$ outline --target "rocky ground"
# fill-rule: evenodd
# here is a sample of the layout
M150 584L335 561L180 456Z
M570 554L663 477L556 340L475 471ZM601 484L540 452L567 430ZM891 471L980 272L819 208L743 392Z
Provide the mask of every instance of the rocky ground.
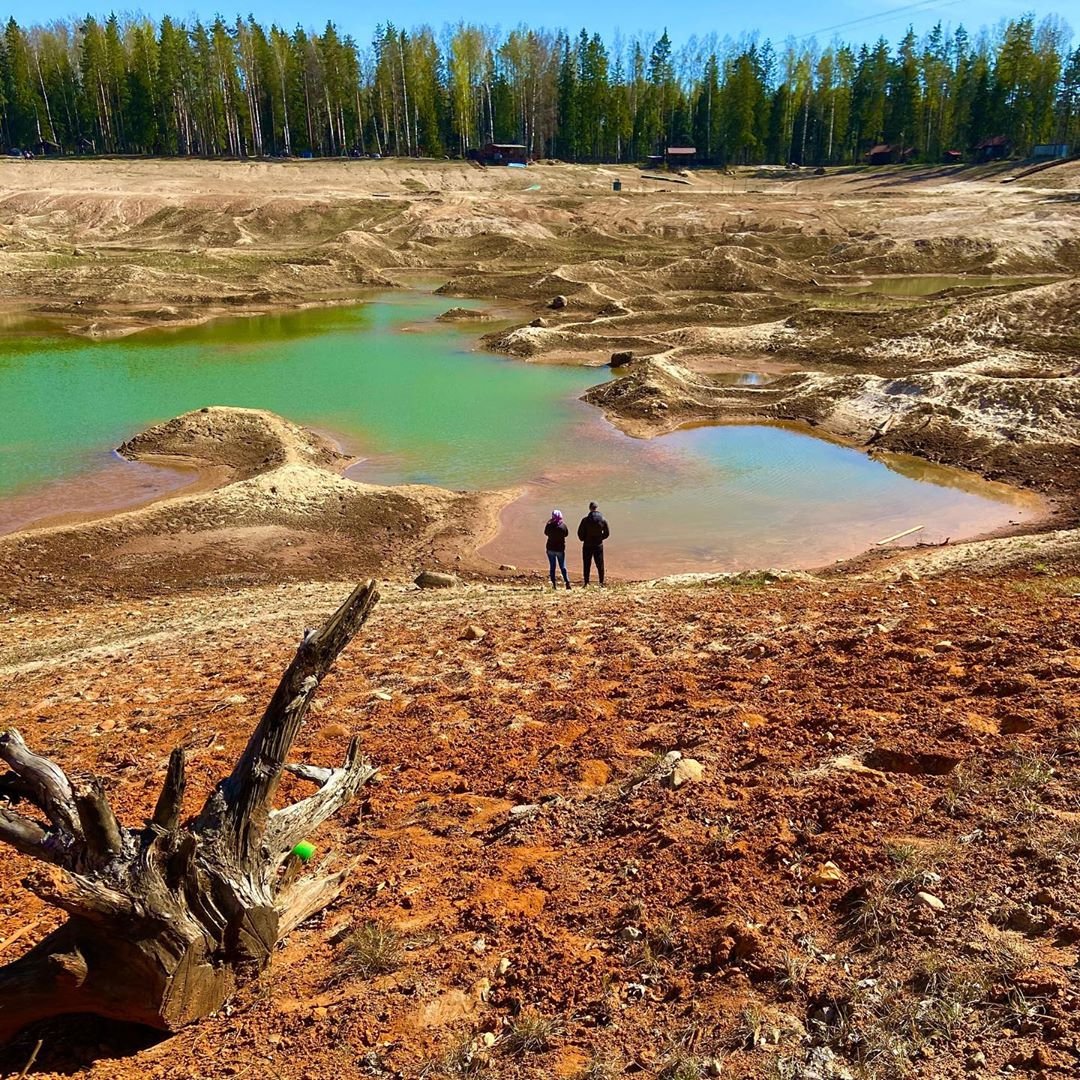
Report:
M1077 949L1080 938L1080 725L1080 560L999 573L777 581L753 575L711 586L674 584L546 594L534 588L479 585L429 593L394 585L368 629L341 658L297 747L303 760L334 761L355 732L382 771L363 801L311 838L323 850L363 859L344 896L323 916L293 933L268 973L221 1013L157 1046L100 1023L66 1022L26 1036L5 1058L15 1072L44 1037L36 1070L92 1077L621 1077L922 1077L1073 1076L1080 1067ZM0 724L17 723L31 744L75 772L105 775L111 802L132 823L148 814L171 746L189 747L192 810L236 756L301 632L335 607L347 582L155 597L23 611L0 625ZM1 868L0 946L14 954L58 919L18 886L29 865L12 853Z

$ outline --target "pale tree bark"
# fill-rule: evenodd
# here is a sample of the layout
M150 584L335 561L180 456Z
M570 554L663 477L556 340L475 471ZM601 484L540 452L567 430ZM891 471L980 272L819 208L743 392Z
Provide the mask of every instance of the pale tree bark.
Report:
M198 815L184 824L185 751L174 749L153 815L143 828L125 828L115 817L100 779L74 784L58 764L31 751L16 729L0 733L0 758L11 770L0 778L0 840L42 864L23 881L32 892L69 915L68 921L18 960L0 969L0 1043L30 1023L66 1013L87 1012L172 1032L222 1006L239 982L267 966L277 941L339 894L351 866L330 869L331 855L308 875L292 849L351 799L376 772L353 739L341 768L288 764L287 759L309 705L330 666L367 619L379 598L374 581L360 585L320 630L307 633L231 774L215 786ZM285 771L316 787L314 794L284 808L274 808L274 795ZM32 818L18 811L22 803L36 811Z

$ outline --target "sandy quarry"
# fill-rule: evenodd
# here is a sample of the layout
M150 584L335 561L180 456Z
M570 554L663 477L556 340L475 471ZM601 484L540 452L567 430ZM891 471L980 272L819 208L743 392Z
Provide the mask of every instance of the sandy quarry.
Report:
M635 354L626 377L593 398L639 435L691 419L756 415L802 419L856 442L923 454L1043 488L1075 489L1078 447L1080 312L1080 164L1071 163L1010 183L1018 167L840 170L823 177L770 169L646 180L636 169L539 164L528 170L478 169L452 162L328 162L230 163L149 161L59 162L0 161L0 285L9 313L43 317L82 335L124 334L148 325L350 299L365 285L407 282L412 274L444 276L446 294L511 299L536 311L531 324L493 334L488 346L531 360L604 363L615 350ZM851 292L850 283L886 274L1005 276L1008 283L986 289L945 281L943 292L901 299ZM727 369L793 373L766 389L718 390L709 377Z
M546 165L500 172L447 163L28 162L0 160L0 278L9 332L27 315L91 337L136 332L145 326L354 299L364 287L441 276L447 293L524 304L533 317L487 342L524 362L605 363L615 350L634 353L622 376L587 396L629 432L647 437L688 421L759 418L801 422L865 448L910 451L1048 494L1054 510L1035 533L863 558L824 573L676 579L545 596L530 572L493 568L475 556L511 495L356 485L340 476L346 460L326 441L271 413L211 407L154 427L123 446L126 456L199 468L205 484L144 508L0 538L0 720L74 773L104 775L114 807L132 823L148 814L170 748L190 748L190 810L232 763L303 629L318 623L363 575L389 578L376 618L339 661L296 748L305 761L337 760L354 732L380 767L380 782L312 839L362 861L342 899L291 936L269 971L220 1013L164 1042L92 1021L65 1021L25 1035L0 1056L3 1075L18 1075L42 1039L29 1075L107 1078L579 1078L874 1080L1074 1076L1080 1068L1080 875L1080 535L1076 513L1080 458L1080 164L1008 184L1009 169L695 174L686 185L642 180L635 169ZM30 863L10 851L0 868L0 950L11 959L59 920L19 885ZM1020 280L901 298L851 293L838 282L891 274L1004 274ZM360 973L346 964L348 932L370 919L390 928L400 947L389 971ZM410 585L418 568L451 570L464 584L428 592ZM734 388L720 376L749 369L774 381Z

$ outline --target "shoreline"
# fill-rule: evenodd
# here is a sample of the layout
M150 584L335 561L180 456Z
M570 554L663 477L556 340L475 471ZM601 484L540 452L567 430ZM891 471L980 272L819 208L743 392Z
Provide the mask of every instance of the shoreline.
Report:
M987 483L1007 497L994 501L1013 502L1009 495L1038 502L1033 519L949 538L951 543L968 543L1051 531L1061 523L1052 520L1062 509L1050 495L1021 485L991 480L976 472L915 455L871 446L804 419L778 418L749 412L687 418L679 415L628 416L596 399L597 395L620 382L616 378L588 390L579 398L591 408L598 408L605 421L628 438L649 440L682 430L728 426L771 426L858 451L890 468L889 459L907 460L956 473L959 479L970 479L972 489ZM114 451L122 458L154 467L191 473L193 479L177 488L104 509L76 510L38 518L0 535L6 538L41 534L53 530L110 522L141 510L164 507L226 488L236 476L228 465L215 464L176 453L139 452L133 456ZM524 482L505 489L460 491L482 501L495 500L500 503L480 529L473 530L473 544L455 553L459 560L468 562L471 572L497 581L504 577L497 567L515 557L484 554L508 526L503 518L516 501L528 495L533 486ZM343 474L369 456L347 450L348 440L342 433L307 425L301 429L333 447L336 460L332 471L346 482L369 488L370 483ZM835 560L783 567L802 572L827 572L839 566L889 558L870 547ZM612 580L645 581L678 573L718 574L728 571L691 565L678 570L658 565L651 576L639 572L625 579L617 575ZM476 334L473 349L501 355L487 348L487 334ZM917 538L891 551L910 553L921 549ZM392 491L407 491L413 484L380 485ZM966 490L966 484L944 484ZM749 390L767 390L770 383ZM435 488L450 495L450 489Z

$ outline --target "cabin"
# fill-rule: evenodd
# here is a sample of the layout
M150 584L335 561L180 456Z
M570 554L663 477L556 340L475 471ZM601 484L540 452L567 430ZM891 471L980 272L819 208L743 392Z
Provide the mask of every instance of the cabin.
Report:
M943 152L942 157L942 162L946 164L958 164L962 162L962 154L960 150L951 149Z
M1063 159L1069 157L1069 144L1038 144L1033 147L1031 153L1031 158L1038 161L1046 161L1050 160Z
M915 154L914 148L905 148L900 144L877 144L866 153L866 161L871 165L903 164Z
M515 166L522 167L528 165L528 158L527 147L522 144L488 143L478 149L470 149L467 153L468 158L486 166Z
M62 148L60 144L51 140L42 138L33 144L32 148L35 155L40 156L58 155L62 153Z
M94 139L84 136L79 136L76 142L76 148L79 154L96 154L96 143Z
M1004 135L999 135L982 140L975 146L976 159L980 162L987 162L1005 159L1011 155L1012 147L1011 139Z
M683 168L695 164L697 151L696 147L682 146L671 146L666 148L665 159L670 168Z

